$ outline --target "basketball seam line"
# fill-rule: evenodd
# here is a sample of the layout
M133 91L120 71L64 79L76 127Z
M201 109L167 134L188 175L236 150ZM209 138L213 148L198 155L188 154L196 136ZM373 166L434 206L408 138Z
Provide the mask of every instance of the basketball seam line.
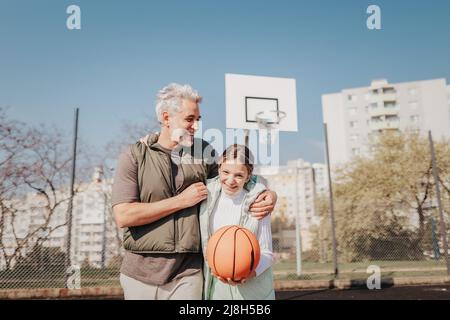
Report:
M241 229L238 227L234 232L234 242L233 259L233 265L232 280L235 281L235 268L236 252L236 238L237 232Z
M216 272L217 274L216 261L216 251L217 247L220 242L220 240L228 230L234 227L235 226L228 226L230 227L225 230L224 231L220 236L216 243L215 248L214 246L213 259L213 263L214 269Z
M250 272L252 271L254 263L255 257L254 258L255 253L254 252L254 248L252 243L251 240L247 234L243 231L244 235L246 236L249 241L250 245L252 249L251 254L251 261Z

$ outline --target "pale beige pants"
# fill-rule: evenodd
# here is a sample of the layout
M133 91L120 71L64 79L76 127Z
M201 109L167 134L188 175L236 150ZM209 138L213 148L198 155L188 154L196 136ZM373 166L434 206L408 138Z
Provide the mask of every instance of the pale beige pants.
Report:
M125 300L202 300L203 280L203 276L201 271L193 275L184 277L180 279L174 280L164 285L149 285L129 277L121 273L120 276L120 283L123 289Z

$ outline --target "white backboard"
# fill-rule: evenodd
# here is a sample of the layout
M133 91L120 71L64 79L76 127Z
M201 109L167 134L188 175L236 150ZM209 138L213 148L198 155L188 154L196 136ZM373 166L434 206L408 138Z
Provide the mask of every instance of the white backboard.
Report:
M256 114L259 112L277 110L286 112L286 117L280 121L277 128L281 131L298 131L297 120L296 85L296 79L247 75L229 74L225 74L226 121L226 128L258 129L258 125L256 121Z

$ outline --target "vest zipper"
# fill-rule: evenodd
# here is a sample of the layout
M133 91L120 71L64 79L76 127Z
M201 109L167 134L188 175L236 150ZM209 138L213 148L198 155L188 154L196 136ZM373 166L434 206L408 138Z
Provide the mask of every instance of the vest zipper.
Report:
M179 194L178 190L182 188L184 183L185 175L184 177L184 172L182 166L182 160L180 155L180 164L179 166L177 165L179 171L180 169L183 177L183 182L180 187L178 189L173 178L174 189L177 196ZM179 242L182 240L178 239L178 225L177 220L178 222L178 217L176 216L174 217L175 225L175 240L176 238L175 247L175 252L179 252L178 247ZM179 176L179 172L177 170L178 174Z
M170 172L170 178L171 186L172 196L176 196L177 194L173 173L172 162L170 155L167 155L166 153L169 164ZM175 213L173 214L174 228L174 252L177 253L178 251L178 238L177 240L178 235L177 220Z

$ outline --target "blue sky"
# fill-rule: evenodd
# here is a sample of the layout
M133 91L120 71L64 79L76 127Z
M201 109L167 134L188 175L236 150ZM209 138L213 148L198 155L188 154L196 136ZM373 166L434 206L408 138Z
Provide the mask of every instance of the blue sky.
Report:
M11 117L33 124L54 124L71 134L74 108L80 107L80 137L99 148L119 136L122 122L141 121L147 117L154 117L154 101L157 90L170 82L189 83L205 97L201 106L204 128L225 128L224 73L233 73L296 78L297 86L299 133L281 133L280 162L300 157L313 162L324 162L321 95L352 87L366 86L374 78L386 78L391 82L398 82L450 77L450 0L424 1L420 0L370 1L360 0L298 1L216 1L210 0L174 1L116 1L96 0L84 1L44 0L40 1L0 0L0 105L8 108ZM371 4L380 5L382 17L382 30L371 31L366 28L366 9ZM71 31L66 28L66 9L71 3L81 7L82 29Z

